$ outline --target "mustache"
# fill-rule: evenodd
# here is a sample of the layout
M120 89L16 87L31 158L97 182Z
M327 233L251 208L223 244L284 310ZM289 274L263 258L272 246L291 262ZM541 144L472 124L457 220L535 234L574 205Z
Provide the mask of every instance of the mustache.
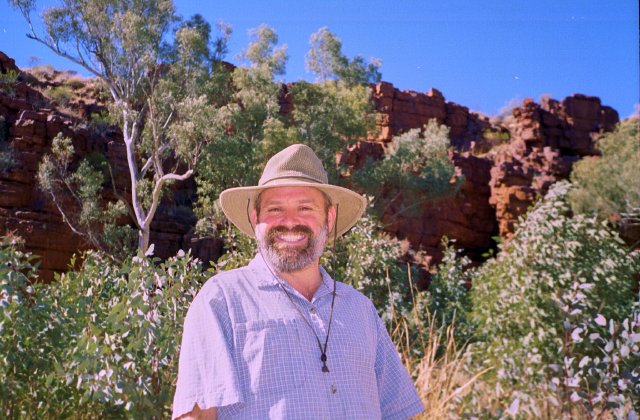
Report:
M301 234L305 235L310 238L313 237L313 231L309 227L302 225L297 225L290 228L283 226L278 226L271 228L267 234L267 239L275 239L275 237L279 235L288 233L293 234Z

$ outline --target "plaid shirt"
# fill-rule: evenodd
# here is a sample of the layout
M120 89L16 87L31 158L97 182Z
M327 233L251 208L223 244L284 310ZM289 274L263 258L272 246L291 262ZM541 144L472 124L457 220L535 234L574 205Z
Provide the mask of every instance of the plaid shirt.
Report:
M323 372L316 337L274 278L259 254L248 266L216 275L205 284L191 305L185 320L179 364L177 387L173 405L173 418L191 411L196 403L202 408L217 407L218 418L259 419L263 418L314 419L406 419L424 410L412 381L401 363L398 353L372 303L363 295L348 285L337 282L334 312L327 352L328 373ZM310 302L284 281L285 287L323 344L330 315L333 279L321 268L323 282Z

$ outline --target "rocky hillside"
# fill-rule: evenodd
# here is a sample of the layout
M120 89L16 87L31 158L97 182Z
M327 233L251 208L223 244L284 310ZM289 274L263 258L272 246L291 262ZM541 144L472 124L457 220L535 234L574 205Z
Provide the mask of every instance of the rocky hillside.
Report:
M509 237L517 219L548 186L559 179L567 178L573 164L582 157L595 154L594 138L614 128L619 119L616 111L602 104L598 98L577 94L560 101L547 98L539 104L527 99L508 116L494 120L472 112L466 107L447 101L439 91L432 89L427 93L397 90L391 83L382 82L372 88L378 114L378 136L360 142L341 158L346 163L357 167L369 155L380 157L393 136L412 128L420 127L433 118L449 126L454 150L450 157L466 180L457 197L423 205L417 215L394 220L392 204L382 220L389 232L408 241L412 249L419 250L417 261L428 266L441 258L440 240L445 234L476 260L494 245L493 236ZM72 254L84 247L80 239L67 228L56 208L37 188L35 178L39 161L49 149L53 138L60 132L72 138L75 150L80 155L97 150L107 156L114 169L116 182L123 188L128 182L125 154L120 133L102 122L104 107L100 86L95 81L45 68L22 76L20 82L10 91L0 89L0 141L11 146L14 165L0 173L0 233L14 232L24 238L28 249L42 257L41 267L45 278L52 278L53 272L65 270ZM195 255L207 261L220 255L221 243L214 239L196 239L192 232L196 220L190 208L195 184L187 182L178 185L171 195L173 200L164 202L152 227L151 243L155 243L155 254L165 258L180 249L191 248ZM0 52L0 74L19 70L12 59Z

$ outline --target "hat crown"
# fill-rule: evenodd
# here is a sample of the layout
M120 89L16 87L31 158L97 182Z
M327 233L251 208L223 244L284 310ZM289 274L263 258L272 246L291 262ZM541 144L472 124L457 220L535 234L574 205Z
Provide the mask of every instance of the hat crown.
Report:
M267 162L260 179L258 185L263 186L276 181L284 179L296 178L310 181L314 183L324 184L328 184L328 177L321 161L312 149L305 145L301 144L295 144L286 148L275 155Z

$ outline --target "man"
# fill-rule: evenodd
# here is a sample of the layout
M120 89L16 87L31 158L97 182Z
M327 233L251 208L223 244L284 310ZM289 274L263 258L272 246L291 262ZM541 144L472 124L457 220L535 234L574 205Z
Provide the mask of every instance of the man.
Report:
M312 419L404 419L422 412L422 404L390 338L372 303L366 297L349 286L334 281L319 264L319 259L328 240L337 238L352 227L365 210L367 200L353 191L329 184L322 163L308 146L294 144L272 157L266 165L258 186L233 188L222 192L220 200L225 216L243 232L257 239L258 253L248 266L216 275L205 284L191 305L185 320L173 414L173 418Z

